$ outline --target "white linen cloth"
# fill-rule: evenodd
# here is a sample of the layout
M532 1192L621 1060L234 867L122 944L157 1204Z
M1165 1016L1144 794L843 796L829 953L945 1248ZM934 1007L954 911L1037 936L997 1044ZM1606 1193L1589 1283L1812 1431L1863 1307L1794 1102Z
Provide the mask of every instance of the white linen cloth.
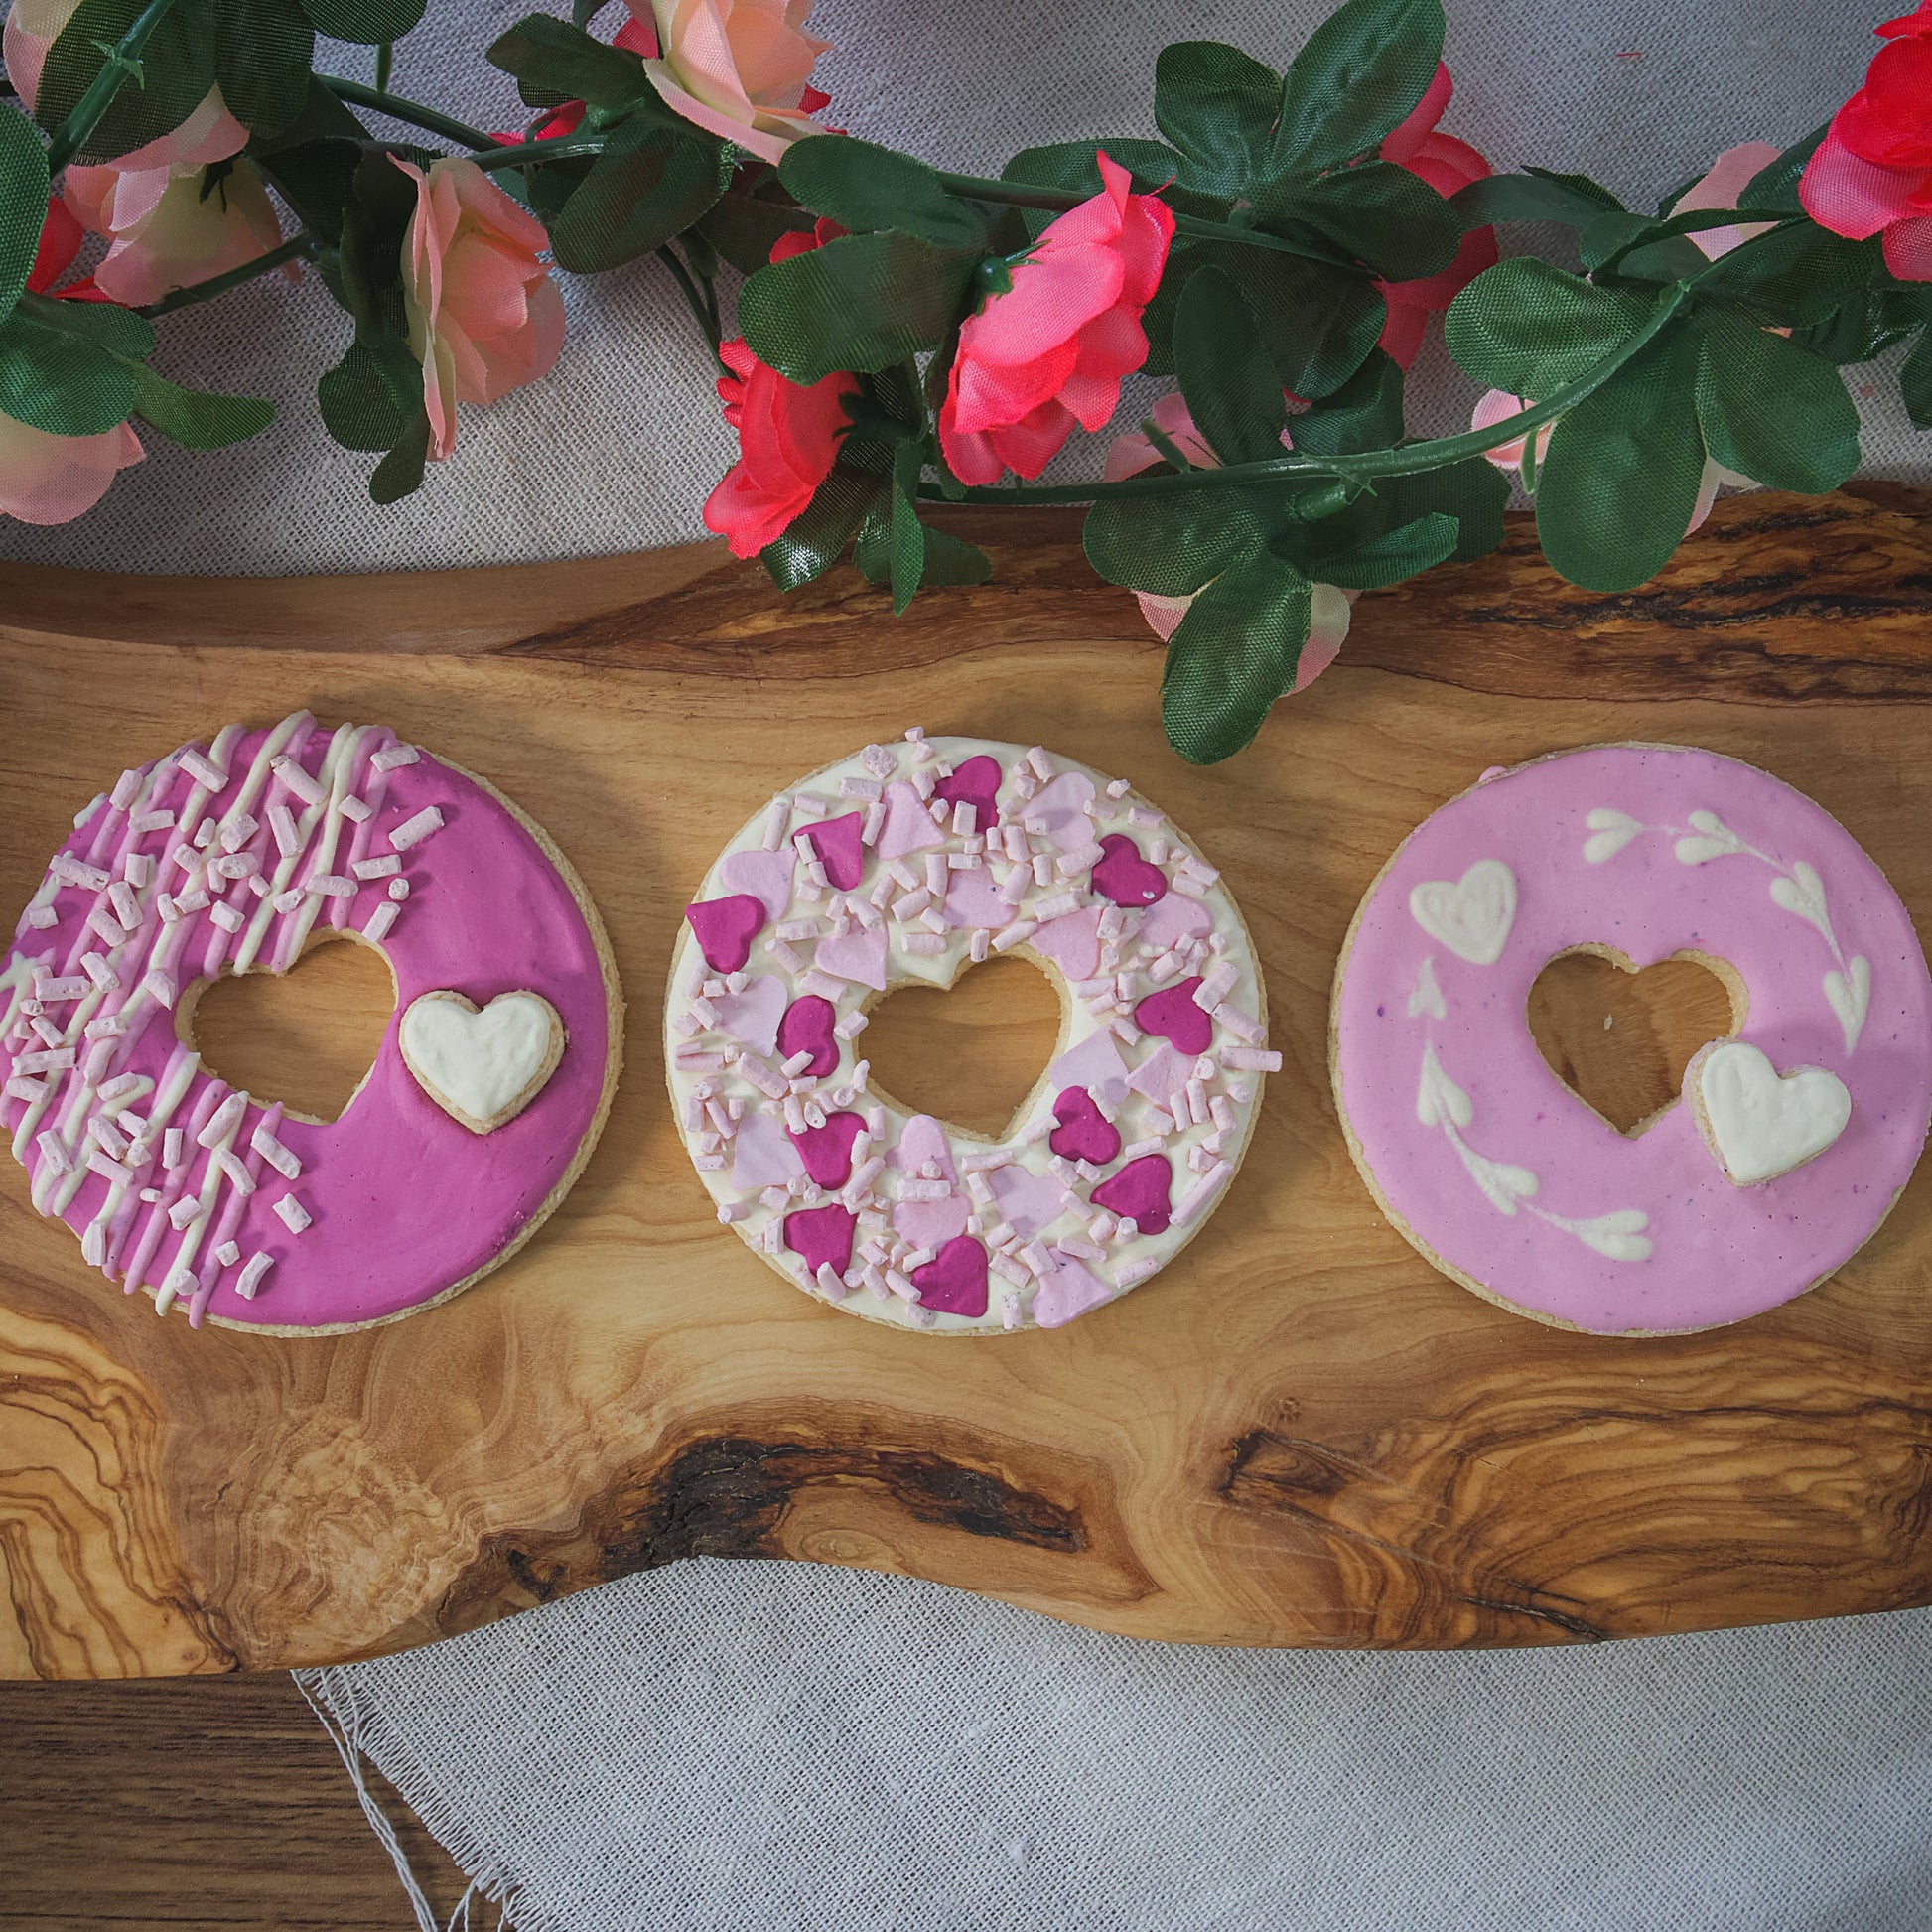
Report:
M525 1932L1916 1932L1932 1921L1932 1621L1926 1612L1580 1650L1432 1656L1211 1651L1110 1639L919 1582L786 1564L701 1562L622 1582L409 1656L304 1676L336 1727L376 1761L489 1896L509 1899ZM90 518L46 532L0 523L0 556L125 571L264 573L451 567L603 553L701 536L698 507L732 455L690 322L654 263L567 287L572 334L553 377L464 421L458 454L405 505L378 510L363 493L368 461L334 450L314 420L312 384L348 333L325 297L270 281L166 325L161 365L177 378L278 397L284 414L255 444L205 457L158 439ZM1449 60L1460 89L1446 124L1506 168L1526 161L1592 172L1643 207L1740 139L1796 139L1858 84L1880 0L1450 1ZM1086 133L1148 132L1153 56L1169 38L1228 38L1279 66L1325 9L1322 0L1189 0L1044 9L1021 0L821 0L813 24L838 45L820 68L839 124L966 171L993 172L1017 146ZM505 127L520 116L476 53L523 4L443 1L398 54L396 81ZM1866 469L1923 480L1928 449L1868 372ZM1435 347L1417 370L1418 427L1459 426L1471 395ZM341 49L341 70L367 74L366 56ZM452 100L436 74L471 76Z

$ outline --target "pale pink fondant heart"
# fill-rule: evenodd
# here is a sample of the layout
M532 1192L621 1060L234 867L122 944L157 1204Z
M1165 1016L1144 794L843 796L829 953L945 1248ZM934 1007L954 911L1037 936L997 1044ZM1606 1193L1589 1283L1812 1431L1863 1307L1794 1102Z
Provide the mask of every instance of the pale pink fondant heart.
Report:
M1213 1028L1210 1016L1194 1002L1192 995L1202 982L1197 975L1143 998L1134 1009L1134 1024L1147 1034L1171 1040L1180 1052L1197 1056L1206 1052L1211 1043Z
M1053 1111L1057 1125L1048 1138L1049 1151L1071 1161L1085 1160L1097 1167L1111 1162L1119 1154L1122 1143L1119 1130L1102 1116L1086 1088L1074 1087L1062 1091L1055 1100Z
M1004 775L998 761L989 755L981 754L967 759L947 777L936 782L934 795L948 804L969 803L975 807L975 829L983 833L998 822L997 795Z
M1054 1061L1049 1070L1049 1079L1055 1090L1075 1086L1084 1087L1112 1104L1118 1104L1128 1093L1128 1073L1112 1035L1105 1031L1094 1034Z
M1047 836L1062 850L1074 850L1091 842L1093 827L1083 808L1096 796L1092 781L1081 772L1064 772L1041 788L1024 807L1024 818L1044 820Z
M1001 1218L1024 1239L1032 1239L1059 1217L1064 1210L1061 1185L1053 1176L1037 1174L1018 1165L988 1171L987 1179Z
M814 1056L803 1070L812 1078L824 1078L836 1069L841 1055L836 1032L837 1010L831 1002L818 995L803 995L786 1008L777 1026L776 1046L781 1060L787 1060L803 1049Z
M787 849L780 851L750 850L728 854L721 867L721 881L731 893L755 897L762 903L771 919L782 919L789 905L796 860L793 852Z
M1098 925L1103 907L1090 906L1040 925L1027 942L1035 951L1055 962L1070 979L1081 980L1092 978L1098 968L1099 950Z
M850 892L861 884L864 873L864 856L861 835L864 816L856 812L806 826L805 834L834 889Z
M829 1115L821 1128L807 1128L788 1134L810 1178L823 1188L842 1187L852 1174L852 1145L865 1125L862 1115L847 1111Z
M884 797L886 816L876 847L879 857L888 860L903 857L944 843L944 836L932 820L926 805L909 781L899 780L886 786Z
M893 1224L896 1232L915 1247L937 1249L946 1242L963 1234L971 1211L971 1203L962 1195L954 1194L942 1200L901 1202L893 1210Z
M1091 869L1092 889L1116 904L1125 907L1151 907L1168 895L1168 880L1162 869L1143 858L1136 843L1127 835L1114 833L1099 840L1104 857Z
M743 969L750 955L753 940L766 921L765 906L756 896L742 894L687 904L687 917L705 960L714 972L729 974Z
M1117 1173L1094 1188L1090 1197L1095 1204L1119 1216L1133 1219L1142 1234L1159 1235L1170 1226L1171 1162L1165 1155L1152 1154L1129 1163Z
M738 1131L730 1143L733 1159L731 1177L733 1187L746 1191L784 1184L805 1171L798 1154L780 1123L768 1114L748 1111L738 1124Z
M906 1120L897 1145L888 1156L888 1165L913 1175L920 1175L927 1163L937 1165L940 1176L950 1185L957 1187L959 1180L945 1128L936 1118L925 1115L914 1115Z
M1128 1085L1172 1112L1173 1098L1182 1092L1192 1075L1197 1056L1182 1055L1164 1039L1155 1051L1128 1075Z
M822 939L817 944L812 965L829 976L861 984L879 992L885 989L888 940L885 928L881 926L871 930L859 929Z
M720 995L712 1002L719 1015L722 1030L758 1055L764 1058L773 1051L786 1002L786 987L782 980L770 974L750 979L741 993Z
M1017 915L1015 909L1001 897L990 867L983 866L975 870L954 872L950 875L944 909L949 922L955 927L987 927L998 930L1013 922Z
M913 1271L910 1279L919 1292L920 1305L935 1311L973 1317L985 1315L988 1305L988 1266L986 1250L979 1241L964 1235L947 1242L933 1261Z
M1054 1269L1039 1280L1033 1304L1034 1319L1041 1327L1058 1327L1111 1299L1113 1291L1080 1260L1054 1253Z
M1155 953L1167 951L1182 938L1205 936L1213 928L1212 916L1201 902L1182 895L1172 893L1145 911L1137 935L1144 946Z
M815 1208L798 1210L784 1217L783 1236L786 1247L802 1256L813 1274L822 1265L829 1265L842 1276L850 1265L857 1217L841 1205L832 1203Z

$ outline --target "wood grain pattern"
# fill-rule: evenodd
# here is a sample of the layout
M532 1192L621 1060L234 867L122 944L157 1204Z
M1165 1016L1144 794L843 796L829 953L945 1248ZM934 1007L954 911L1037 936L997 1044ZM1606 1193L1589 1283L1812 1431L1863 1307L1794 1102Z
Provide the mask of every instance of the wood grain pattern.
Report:
M1192 771L1159 738L1159 648L1128 600L1080 564L1069 519L960 518L1003 552L994 585L931 598L901 624L848 571L789 604L717 552L420 580L142 583L132 610L100 609L84 580L15 566L1 572L0 907L24 900L75 802L122 766L220 721L293 709L389 723L500 784L572 855L607 919L633 1012L629 1061L605 1140L571 1200L523 1255L446 1309L367 1335L289 1342L159 1321L81 1268L71 1235L33 1216L18 1170L0 1172L0 1673L55 1677L273 1668L411 1645L688 1553L775 1555L908 1571L1127 1633L1235 1643L1527 1645L1932 1601L1932 1181L1917 1178L1876 1240L1830 1284L1780 1311L1714 1335L1604 1341L1513 1318L1431 1272L1374 1211L1341 1146L1325 1079L1326 1000L1333 957L1361 890L1406 831L1487 765L1605 738L1701 743L1773 768L1843 818L1917 909L1932 909L1931 639L1922 621L1932 562L1922 500L1877 488L1811 501L1749 496L1724 505L1656 586L1607 600L1557 584L1520 528L1499 556L1361 603L1345 657L1232 764ZM783 779L906 723L1046 744L1137 780L1214 857L1256 933L1285 1059L1245 1172L1181 1263L1114 1310L1066 1329L943 1346L848 1319L787 1288L712 1220L666 1115L653 1025L683 898L727 835ZM1538 1024L1553 1062L1634 1106L1698 1040L1697 988L1559 973ZM330 1008L351 1079L368 988L303 989L305 968L287 986L238 989L213 1049L267 1085L307 1077L291 1057ZM964 1104L997 1109L1048 1049L1028 998L987 975L908 1028L980 1072ZM1632 1046L1604 1067L1605 1012ZM401 597L402 648L377 648Z

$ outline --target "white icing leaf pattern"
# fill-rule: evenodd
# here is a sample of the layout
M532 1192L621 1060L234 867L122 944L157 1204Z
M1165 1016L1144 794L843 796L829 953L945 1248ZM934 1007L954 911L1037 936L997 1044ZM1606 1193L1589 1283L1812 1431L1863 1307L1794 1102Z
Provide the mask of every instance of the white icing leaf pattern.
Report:
M1434 1128L1447 1122L1457 1128L1467 1128L1472 1118L1472 1107L1469 1096L1443 1070L1432 1043L1424 1046L1416 1115L1421 1125Z
M1648 1224L1647 1215L1640 1210L1622 1209L1587 1219L1564 1223L1569 1231L1587 1246L1612 1260L1634 1262L1647 1261L1652 1251L1652 1244L1645 1234Z
M1863 955L1856 955L1849 962L1849 979L1834 969L1824 976L1824 993L1841 1025L1848 1054L1856 1051L1868 1011L1870 984L1869 961Z
M1680 863L1689 866L1702 864L1714 858L1744 853L1749 850L1746 844L1713 812L1701 810L1689 813L1689 823L1700 836L1681 836L1675 843L1675 855Z
M1781 875L1771 880L1770 897L1779 907L1804 919L1818 930L1836 950L1837 941L1831 923L1822 881L1814 868L1801 860L1793 864L1789 878Z
M1587 815L1587 823L1592 835L1585 844L1584 854L1587 864L1599 865L1613 857L1646 829L1639 821L1619 810L1601 808L1591 810Z
M1456 1150L1464 1166L1482 1192L1500 1212L1513 1217L1520 1202L1536 1194L1539 1186L1538 1176L1524 1167L1491 1161L1457 1140Z
M1407 1013L1410 1018L1427 1017L1439 1020L1447 1018L1447 1004L1433 970L1433 958L1425 957L1421 964L1415 986L1407 1001Z

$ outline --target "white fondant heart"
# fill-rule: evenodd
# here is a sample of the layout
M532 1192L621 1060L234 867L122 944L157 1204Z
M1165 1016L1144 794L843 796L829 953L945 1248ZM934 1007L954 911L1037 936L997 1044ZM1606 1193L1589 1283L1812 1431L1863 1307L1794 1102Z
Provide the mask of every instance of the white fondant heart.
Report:
M1848 1054L1856 1050L1868 1010L1870 987L1870 969L1868 959L1859 954L1848 961L1850 980L1835 970L1826 973L1824 984L1826 998L1840 1022Z
M1853 1102L1843 1081L1827 1069L1800 1068L1780 1076L1767 1056L1754 1045L1732 1039L1716 1045L1701 1055L1697 1074L1698 1114L1709 1144L1733 1184L1743 1186L1766 1180L1802 1166L1833 1146L1849 1122Z
M501 992L481 1010L455 991L439 990L420 995L405 1011L398 1027L398 1043L404 1063L428 1096L455 1119L475 1133L487 1134L519 1115L543 1088L560 1059L568 1038L564 1024L550 1003L530 991Z
M772 919L783 919L790 903L796 860L793 850L778 851L751 850L735 852L727 856L720 869L721 882L728 894L752 896L759 899Z
M1425 932L1468 963L1485 966L1498 960L1507 942L1516 912L1517 889L1513 871L1499 859L1481 859L1470 865L1458 882L1429 881L1418 884L1411 892L1409 903L1412 915Z
M1080 772L1064 772L1042 787L1023 808L1023 819L1037 819L1044 823L1047 836L1063 851L1075 850L1091 841L1093 828L1084 808L1096 796L1092 780Z

